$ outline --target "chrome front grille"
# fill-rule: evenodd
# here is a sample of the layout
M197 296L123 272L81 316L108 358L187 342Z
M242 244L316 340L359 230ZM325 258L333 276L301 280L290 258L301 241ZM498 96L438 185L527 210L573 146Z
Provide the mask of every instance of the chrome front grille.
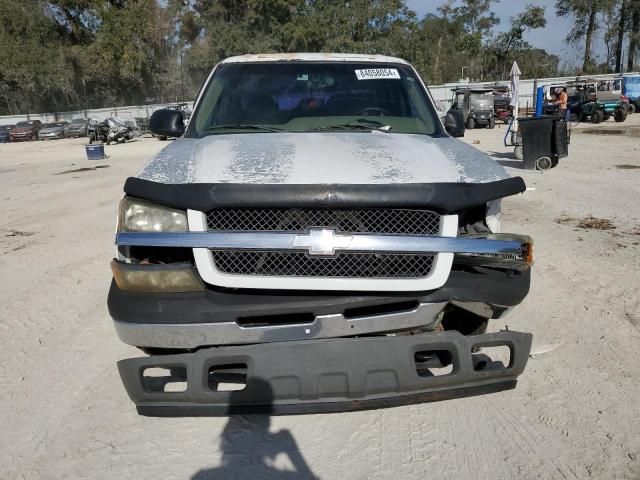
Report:
M433 254L400 254L360 253L356 252L342 253L329 257L312 257L305 252L293 251L246 251L212 250L213 259L218 270L225 274L267 276L331 277L336 278L420 278L428 276L431 271L435 258Z
M305 234L316 229L328 229L338 234L439 235L441 215L430 210L385 208L220 208L208 212L206 216L208 232L280 232ZM338 252L331 256L312 255L302 250L221 250L211 249L213 260L218 271L225 274L245 276L312 277L364 279L369 278L413 279L427 277L431 272L435 258L434 254L375 253L369 252Z
M312 228L327 228L339 233L367 233L417 235L438 235L440 226L440 214L428 210L375 208L350 209L307 208L220 208L207 212L207 231L259 232L270 231L303 233Z

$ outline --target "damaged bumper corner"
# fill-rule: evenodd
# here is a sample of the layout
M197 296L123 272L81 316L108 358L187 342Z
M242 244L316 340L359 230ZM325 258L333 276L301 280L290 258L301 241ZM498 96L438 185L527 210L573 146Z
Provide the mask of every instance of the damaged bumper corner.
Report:
M509 331L470 336L451 331L407 336L389 336L301 341L208 348L189 353L128 359L118 362L119 372L129 396L135 403L140 414L148 416L220 416L255 413L284 414L302 414L350 411L396 406L490 393L513 388L526 365L532 342L532 334ZM506 346L511 354L507 365L479 359L478 348ZM447 373L441 374L424 361L429 357L451 359ZM235 386L244 386L239 390L224 392L225 378L234 378ZM166 377L147 377L150 369L164 369L172 374ZM170 383L177 381L183 385L183 391L170 391Z

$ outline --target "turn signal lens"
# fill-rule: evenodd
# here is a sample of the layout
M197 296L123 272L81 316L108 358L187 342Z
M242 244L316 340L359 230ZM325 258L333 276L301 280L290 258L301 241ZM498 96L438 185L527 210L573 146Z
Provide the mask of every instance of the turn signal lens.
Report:
M111 267L116 284L122 290L140 292L192 292L204 290L204 284L190 263L170 264L130 264L112 260Z
M529 266L533 264L533 243L527 243L522 246L523 253L523 257L527 265L529 265Z

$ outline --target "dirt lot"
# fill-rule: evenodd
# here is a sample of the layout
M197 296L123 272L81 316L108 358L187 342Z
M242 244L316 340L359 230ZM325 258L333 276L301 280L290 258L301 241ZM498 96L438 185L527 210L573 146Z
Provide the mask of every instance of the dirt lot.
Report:
M640 479L640 168L640 137L574 133L570 156L546 174L521 170L501 142L506 127L468 132L465 140L492 154L515 175L522 175L532 190L504 202L504 230L533 235L537 245L532 291L523 305L504 321L490 326L534 333L534 354L516 390L480 397L375 411L317 416L189 419L158 419L139 417L122 388L115 366L116 360L139 353L118 341L106 308L116 211L124 180L167 143L147 139L108 148L109 159L97 163L85 160L82 139L22 144L0 144L0 195L4 212L0 219L0 414L0 479L100 479L309 478L310 472L322 479L460 479ZM640 115L633 115L625 125L640 125ZM610 121L598 128L621 126ZM302 474L283 474L296 468Z

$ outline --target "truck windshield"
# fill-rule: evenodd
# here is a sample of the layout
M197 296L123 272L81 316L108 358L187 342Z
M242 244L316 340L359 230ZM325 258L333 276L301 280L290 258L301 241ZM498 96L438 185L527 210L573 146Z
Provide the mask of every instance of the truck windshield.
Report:
M198 137L214 134L265 132L289 132L358 131L365 132L377 129L390 132L432 135L441 133L440 123L426 92L412 69L400 64L362 63L295 63L222 64L217 68L202 97L187 131L187 136Z
M493 92L489 91L471 91L470 94L472 100L485 100L492 99L493 97Z

